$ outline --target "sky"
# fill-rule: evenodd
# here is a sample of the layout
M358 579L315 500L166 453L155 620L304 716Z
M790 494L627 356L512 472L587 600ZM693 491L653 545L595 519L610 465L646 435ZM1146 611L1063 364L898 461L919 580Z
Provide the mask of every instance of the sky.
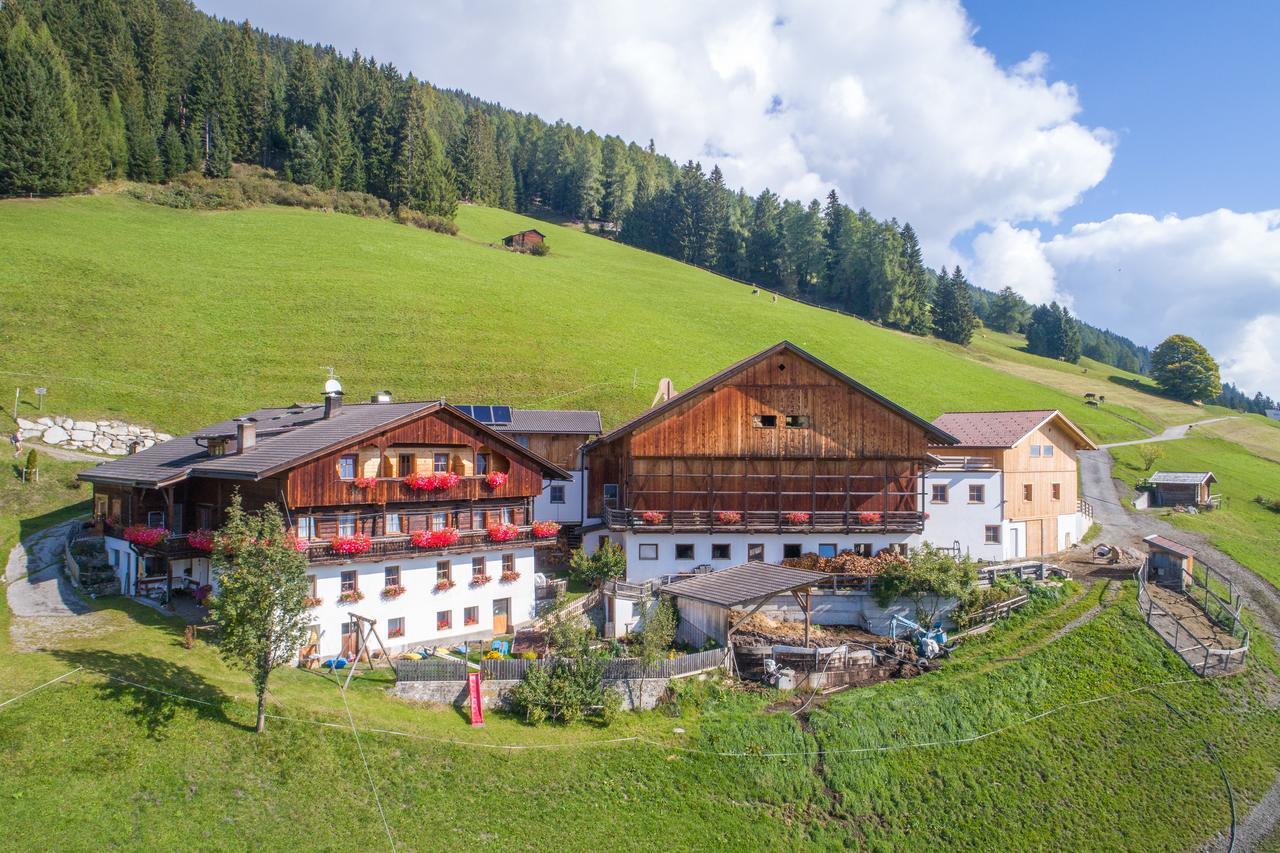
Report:
M1280 79L1280 4L1251 0L1228 3L1001 2L986 0L870 0L840 4L775 0L650 0L642 4L550 0L535 7L457 0L427 4L404 0L196 0L203 10L267 30L377 57L434 84L645 144L651 137L662 154L722 166L729 184L806 200L836 188L846 203L914 224L930 266L960 264L972 281L992 290L1009 285L1034 302L1058 299L1084 319L1152 347L1172 332L1194 335L1218 357L1225 378L1280 399L1280 171L1273 166L1280 121L1274 98Z

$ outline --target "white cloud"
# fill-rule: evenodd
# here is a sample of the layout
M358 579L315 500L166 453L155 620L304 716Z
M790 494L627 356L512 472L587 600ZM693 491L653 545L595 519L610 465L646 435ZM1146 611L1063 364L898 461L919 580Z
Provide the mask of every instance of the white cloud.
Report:
M1280 398L1280 209L1249 213L1219 210L1197 216L1156 218L1145 214L1121 213L1104 221L1080 224L1044 242L1037 231L1001 226L973 241L978 260L974 281L989 288L1029 281L1028 287L1044 287L1046 264L1050 269L1049 280L1062 292L1070 293L1086 320L1121 332L1141 343L1154 345L1171 333L1189 334L1204 343L1219 360L1225 377L1250 393L1259 390Z
M970 278L988 289L997 291L1008 285L1034 305L1056 301L1069 307L1073 306L1071 295L1058 292L1055 270L1045 256L1041 242L1041 232L1037 229L1018 229L1005 222L1000 222L991 230L978 235L973 242L975 262Z
M946 247L955 235L975 226L1003 221L1053 220L1106 175L1112 158L1111 135L1076 122L1080 106L1073 87L1044 77L1049 61L1040 52L1007 69L973 42L973 26L956 0L870 0L854 3L719 0L702 3L656 0L640 4L561 0L518 10L506 3L433 3L391 0L361 9L361 4L288 0L263 5L244 0L203 0L201 7L273 30L361 51L443 86L460 88L507 105L642 142L655 138L658 149L677 158L719 162L729 182L755 192L766 186L789 197L820 197L834 185L849 204L914 224L931 264L954 258Z

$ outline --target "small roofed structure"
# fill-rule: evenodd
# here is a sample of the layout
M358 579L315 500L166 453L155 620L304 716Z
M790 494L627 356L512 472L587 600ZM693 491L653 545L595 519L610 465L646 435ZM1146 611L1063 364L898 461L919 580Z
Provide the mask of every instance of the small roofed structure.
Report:
M536 245L542 245L545 241L546 235L535 229L527 229L508 236L503 238L503 245L515 249L529 249Z
M805 618L805 643L808 644L810 623L809 588L828 577L821 573L790 568L770 563L753 561L719 571L694 576L665 586L661 592L676 599L680 617L676 638L691 645L700 646L709 639L727 647L731 644L733 630L729 622L729 611L737 608L751 607L750 616L778 596L790 593L803 610Z
M1210 485L1218 482L1211 472L1158 472L1150 477L1149 481L1152 486L1152 505L1163 507L1186 506L1204 507L1213 505L1215 496L1210 493Z
M1195 551L1184 545L1159 535L1153 535L1143 538L1149 550L1148 566L1151 578L1162 586L1182 591L1186 586L1186 578L1192 576L1195 558Z

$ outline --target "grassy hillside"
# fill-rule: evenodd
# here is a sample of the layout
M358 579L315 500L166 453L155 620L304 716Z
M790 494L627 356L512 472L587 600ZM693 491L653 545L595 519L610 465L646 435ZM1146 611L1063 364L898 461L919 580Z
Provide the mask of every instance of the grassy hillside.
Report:
M9 297L0 308L0 334L15 344L0 350L0 371L26 389L40 382L51 388L45 407L64 413L124 416L175 432L261 404L317 399L326 366L335 366L353 400L385 386L404 399L444 395L452 400L598 408L612 424L648 406L658 379L669 375L680 388L782 338L789 338L874 388L929 418L947 409L1056 407L1103 441L1140 437L1144 426L1179 419L1162 401L1139 393L1098 410L1084 406L1077 389L1051 367L1010 378L1017 352L1005 359L888 331L857 320L767 296L676 262L504 211L465 207L459 212L460 236L453 238L381 221L283 208L199 213L154 206L113 194L39 202L0 201L0 286ZM535 225L549 233L553 253L543 258L514 254L492 247L504 234Z

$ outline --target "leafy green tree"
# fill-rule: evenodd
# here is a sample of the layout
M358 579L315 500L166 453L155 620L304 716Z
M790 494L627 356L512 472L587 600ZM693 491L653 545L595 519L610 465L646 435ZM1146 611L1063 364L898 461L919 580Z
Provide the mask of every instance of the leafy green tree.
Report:
M304 601L309 592L306 557L298 552L284 526L283 517L275 504L269 503L256 513L245 512L238 490L232 494L225 525L216 534L212 565L217 573L218 591L209 604L210 617L220 626L219 653L228 664L250 674L257 694L257 732L265 729L266 692L269 678L273 670L294 660L312 619Z
M77 158L81 156L78 120L70 75L65 61L44 24L34 32L23 17L19 17L8 33L0 54L0 194L36 193L55 194L77 190Z
M997 295L992 305L991 313L986 324L997 331L1008 333L1022 332L1026 327L1031 315L1031 305L1010 287L1006 286Z
M1152 351L1152 376L1160 387L1168 394L1178 399L1189 401L1202 401L1212 399L1221 392L1221 383L1218 365L1206 349L1194 339L1186 335L1175 334L1166 339Z
M649 666L665 657L672 648L675 640L678 623L678 613L676 607L669 599L661 598L659 600L642 602L643 613L639 626L638 634L633 634L632 654Z
M1143 462L1145 472L1150 470L1158 460L1164 457L1164 450L1158 444L1148 443L1139 445L1139 455Z
M965 346L971 341L976 320L972 305L970 288L958 265L948 277L945 272L939 276L933 309L935 333L941 338Z
M574 551L570 559L570 569L575 578L597 587L607 581L616 580L624 576L626 571L626 559L625 552L621 547L610 542L606 542L593 553L588 554L581 548Z
M887 607L898 597L908 597L915 605L917 622L926 628L935 625L946 599L961 598L975 586L977 579L977 561L967 555L958 557L927 542L911 549L905 561L886 562L879 576L876 597L881 607Z

